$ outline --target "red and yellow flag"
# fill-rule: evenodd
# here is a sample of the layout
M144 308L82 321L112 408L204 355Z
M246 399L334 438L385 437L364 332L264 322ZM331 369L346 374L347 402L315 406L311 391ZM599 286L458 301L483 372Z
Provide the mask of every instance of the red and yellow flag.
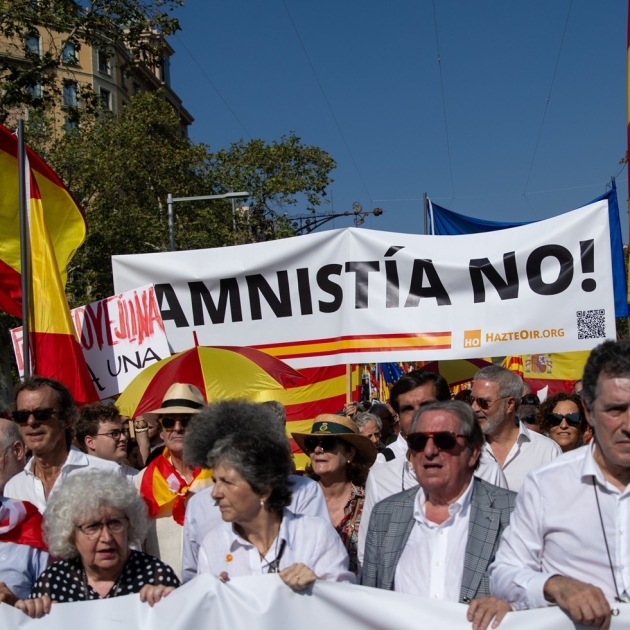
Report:
M28 229L30 240L32 294L30 316L31 372L35 374L55 379L66 385L79 405L99 400L75 332L64 290L66 265L85 236L85 223L78 207L61 182L39 157L29 151L25 163L28 216ZM17 160L17 140L5 127L0 127L0 177L3 181L0 186L0 225L8 227L0 233L0 309L21 317L22 308L19 221L19 202ZM40 182L46 195L41 195Z
M501 367L514 371L517 374L522 378L524 377L524 364L522 356L518 355L514 355L512 356L506 356L501 365Z

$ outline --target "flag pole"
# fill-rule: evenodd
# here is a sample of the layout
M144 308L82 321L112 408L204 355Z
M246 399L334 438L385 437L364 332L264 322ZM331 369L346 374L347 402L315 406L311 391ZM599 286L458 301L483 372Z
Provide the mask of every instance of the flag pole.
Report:
M428 211L428 197L426 192L424 192L423 195L423 205L424 227L424 234L427 235L428 233L427 227Z
M24 120L18 119L18 171L19 193L20 233L21 274L22 310L24 377L31 376L30 345L30 258L28 212L26 193L25 151L24 134Z

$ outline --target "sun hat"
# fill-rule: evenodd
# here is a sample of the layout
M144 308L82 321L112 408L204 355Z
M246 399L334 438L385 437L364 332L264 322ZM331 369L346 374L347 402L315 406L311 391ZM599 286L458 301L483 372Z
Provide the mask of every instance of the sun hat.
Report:
M181 383L175 383L168 388L164 397L160 408L145 413L144 415L183 414L195 414L199 413L206 403L200 390L193 385Z
M355 448L357 455L369 465L373 464L376 458L377 453L375 445L366 437L360 434L359 427L351 420L345 416L330 414L321 414L316 417L312 426L311 433L291 433L292 436L302 451L306 453L305 446L305 440L310 437L321 437L331 435L340 438Z

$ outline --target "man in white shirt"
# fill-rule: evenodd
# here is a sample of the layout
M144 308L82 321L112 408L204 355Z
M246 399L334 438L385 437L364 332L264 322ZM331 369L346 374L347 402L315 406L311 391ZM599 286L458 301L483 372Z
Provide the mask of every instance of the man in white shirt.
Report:
M436 373L422 370L415 370L402 376L393 386L390 395L390 404L398 415L400 424L400 431L395 442L389 445L385 451L377 455L375 465L382 464L395 458L405 458L407 454L406 436L411 425L415 411L423 405L438 400L450 400L451 396L448 384L442 376Z
M122 419L118 410L114 404L98 402L85 405L81 408L76 429L76 438L80 447L91 456L117 463L121 468L123 473L127 479L131 480L140 472L124 463L127 457L127 436L123 429Z
M510 490L518 492L527 473L538 466L552 460L562 454L560 447L552 440L528 429L522 423L515 420L515 415L521 396L523 385L522 379L513 371L497 366L487 366L476 373L471 394L472 407L486 437L485 452L501 466Z
M43 513L49 496L63 480L67 476L99 469L121 474L118 464L86 455L72 445L73 432L78 413L75 403L68 389L58 381L38 376L33 376L26 379L16 387L15 411L12 412L12 418L18 424L26 447L31 450L33 456L24 469L7 482L4 493L7 497L32 503Z
M279 441L286 442L287 438L282 420L265 406L241 401L224 401L209 406L201 412L189 428L185 438L184 449L184 458L194 466L207 466L207 456L216 442L235 433L241 435L253 430L267 433ZM223 523L220 509L212 496L213 485L195 494L188 502L185 516L182 567L182 581L187 582L197 575L199 548L207 533ZM293 482L291 503L287 509L294 513L318 517L330 522L329 513L319 484L308 478L293 475L289 478Z
M617 342L606 341L592 352L585 367L582 394L588 419L596 436L593 443L570 452L529 474L518 497L511 524L505 533L491 569L491 592L520 609L548 606L555 603L565 610L575 623L597 626L603 630L609 627L612 607L617 601L630 602L630 339Z
M507 527L515 498L515 494L473 477L485 439L470 407L461 401L443 401L428 405L417 412L408 437L409 447L413 454L412 463L420 485L388 498L375 506L369 524L361 582L365 585L449 601L471 603L467 616L477 630L483 630L493 618L497 624L511 607L490 595L487 568L495 554L503 530Z

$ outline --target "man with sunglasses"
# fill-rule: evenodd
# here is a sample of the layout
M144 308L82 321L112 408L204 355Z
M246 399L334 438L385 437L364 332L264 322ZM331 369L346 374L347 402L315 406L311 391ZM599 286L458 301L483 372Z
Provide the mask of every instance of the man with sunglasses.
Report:
M38 376L31 376L15 387L15 409L11 414L13 421L17 423L26 447L32 452L32 457L26 465L25 469L7 482L4 495L10 498L29 502L36 506L39 511L43 513L50 495L62 482L68 476L99 469L122 474L119 466L115 463L87 455L72 445L75 425L78 415L77 407L68 389L61 383L55 380Z
M562 453L560 447L552 440L526 428L522 422L515 423L516 410L522 397L523 385L522 379L511 370L497 366L488 366L478 371L475 375L471 395L472 406L486 439L484 450L485 454L496 461L503 471L509 489L518 492L527 473L538 466L554 459Z
M147 504L152 522L146 539L146 551L172 567L179 578L182 570L183 528L187 503L191 495L211 485L211 475L209 470L190 466L184 459L184 436L191 420L197 416L206 403L201 391L193 385L182 383L175 383L168 388L159 408L144 414L145 418L156 417L161 427L160 435L164 443L164 450L151 461L134 479L134 483Z
M364 585L454 602L471 603L467 616L477 630L484 630L491 621L499 622L511 607L490 595L487 568L494 556L503 530L508 526L516 494L474 477L484 442L483 434L470 407L461 401L442 401L420 408L415 414L407 438L418 485L386 499L375 506L369 523L362 577Z
M596 626L603 630L608 629L614 609L630 600L630 339L607 341L595 348L589 356L584 370L582 395L589 424L593 427L595 439L586 446L573 450L528 474L517 499L515 511L490 570L492 593L512 603L514 608L535 608L557 604L577 623Z
M123 427L123 423L120 413L114 404L108 403L92 403L83 406L80 411L76 432L77 443L89 455L117 463L121 468L127 479L131 480L140 472L136 469L125 463L127 455L127 436Z

